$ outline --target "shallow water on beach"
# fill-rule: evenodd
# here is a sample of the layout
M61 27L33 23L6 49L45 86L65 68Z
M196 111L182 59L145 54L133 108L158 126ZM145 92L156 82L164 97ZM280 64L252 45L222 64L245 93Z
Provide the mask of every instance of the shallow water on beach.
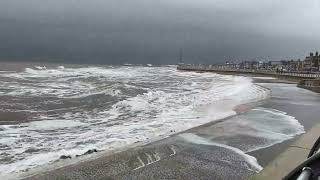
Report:
M212 73L178 72L175 66L152 67L134 66L96 66L70 67L58 66L54 67L34 66L17 72L7 71L0 71L0 112L8 114L24 114L15 118L9 118L0 125L0 170L2 174L23 171L56 161L63 155L73 157L83 154L89 150L111 150L124 148L138 142L147 143L210 122L234 115L236 106L243 104L258 102L270 98L270 90L254 84L251 78L247 77L220 75ZM230 146L244 152L268 146L293 137L298 134L303 133L303 127L295 118L274 109L264 109L258 108L252 110L249 115L222 124L225 131L218 136L210 137L214 142ZM244 144L234 139L239 135L246 135L266 140L259 143ZM257 121L261 115L269 121ZM279 129L273 129L272 124L279 124ZM290 130L281 127L280 125L287 126ZM275 121L280 117L280 121Z

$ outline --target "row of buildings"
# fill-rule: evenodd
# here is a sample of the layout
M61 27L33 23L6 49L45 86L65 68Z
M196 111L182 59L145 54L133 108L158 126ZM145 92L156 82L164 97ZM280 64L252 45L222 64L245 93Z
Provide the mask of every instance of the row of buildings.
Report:
M317 51L316 53L310 53L310 55L306 57L303 61L299 60L295 60L285 61L287 60L275 61L264 62L262 61L244 61L240 63L237 63L227 62L223 65L221 65L225 68L240 69L251 69L264 70L292 72L302 71L307 72L320 72L320 55Z

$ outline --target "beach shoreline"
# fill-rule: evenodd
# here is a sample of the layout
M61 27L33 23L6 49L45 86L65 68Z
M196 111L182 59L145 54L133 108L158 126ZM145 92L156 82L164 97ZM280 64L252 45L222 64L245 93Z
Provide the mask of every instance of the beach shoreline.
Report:
M194 178L206 177L235 178L239 177L244 178L254 174L254 173L247 170L252 169L260 168L260 165L265 166L269 163L276 157L275 153L278 154L285 150L295 138L276 144L260 147L246 153L236 149L237 145L226 146L222 138L220 144L205 145L213 143L206 140L210 135L220 133L219 125L246 114L253 109L258 107L276 109L287 113L300 120L307 118L292 114L299 111L299 106L297 111L294 104L289 109L281 108L286 106L286 102L280 101L281 105L277 102L273 102L274 97L264 99L265 93L259 94L264 97L257 97L261 101L242 104L233 107L234 114L221 119L212 121L177 133L175 132L145 141L138 141L124 148L95 152L95 149L91 149L89 153L70 159L66 157L49 164L39 167L29 169L21 173L5 176L5 179L16 179L20 178L33 179L57 179L62 177L69 179L95 179L92 177L107 178L117 178L126 177L148 179L146 172L157 174L164 177L169 173L163 173L166 171L176 174L166 177L171 178L181 175L184 176L189 170ZM284 79L280 80L273 77L269 77L245 74L232 74L232 76L242 76L249 77L255 85L256 92L252 93L256 93L273 90L268 84L276 84L282 86L288 85L291 88L298 89L295 85L296 82ZM226 151L230 153L230 157L234 157L240 158L234 162L240 162L247 159L251 168L244 170L237 167L232 167L227 163L222 167L225 173L221 174L212 169L216 164L217 159L212 159L208 162L198 159L203 155L215 157L224 156ZM189 162L200 163L206 163L211 168L204 170L207 165L193 166ZM165 163L174 164L170 169L166 169L167 164ZM237 170L237 174L231 175L227 172ZM304 124L307 131L311 125ZM228 107L228 102L219 104ZM98 171L104 172L98 175L93 175ZM195 138L195 142L188 142L190 139ZM152 166L158 166L158 169L153 169ZM191 157L195 157L188 161L184 161ZM256 139L249 138L255 143ZM229 161L221 161L222 164ZM254 161L256 156L258 162ZM214 106L209 106L212 108L217 108ZM244 140L248 137L243 136ZM14 117L10 119L18 119ZM156 152L160 152L159 156ZM114 169L117 169L110 174ZM153 174L148 175L153 177ZM112 167L119 166L119 168ZM135 172L136 170L141 173ZM163 171L161 169L167 170Z
M51 169L47 168L46 171L38 171L22 176L27 179L41 179L65 177L74 177L77 172L84 172L85 174L81 173L77 175L74 179L82 177L88 178L92 177L92 173L96 172L95 168L102 172L96 177L102 178L119 177L127 175L126 173L131 172L131 178L135 176L139 177L141 175L133 173L132 172L133 167L129 168L127 167L123 169L117 169L115 174L110 174L107 170L111 168L114 169L110 164L114 164L111 162L117 162L119 165L119 161L124 161L128 162L132 161L133 156L135 158L133 161L136 161L137 155L147 151L149 152L155 149L168 149L166 151L172 147L178 146L176 145L182 142L176 139L179 134L197 132L197 131L215 124L222 122L226 119L232 118L228 117L223 119L201 125L179 133L173 135L164 139L157 140L147 144L136 144L132 147L127 148L117 152L112 153L108 152L100 152L78 160L79 161L70 160L74 162L72 163ZM257 158L260 164L265 167L277 157L277 153L278 155L287 149L293 141L301 136L297 136L291 139L271 146L247 153L248 154ZM255 79L254 82L258 84L263 83L274 83L279 84L279 81L276 79ZM210 174L204 173L202 177L214 177L218 174ZM286 83L291 84L293 83L289 81L284 82L282 80L280 84ZM307 132L311 127L309 126L305 126ZM170 152L166 152L167 156L170 157ZM295 110L286 113L292 114ZM267 104L266 106L268 107L268 102L264 102L263 104ZM181 145L181 147L183 150L185 145ZM142 177L147 178L147 175ZM243 113L242 111L237 113ZM60 165L65 163L62 162ZM136 164L137 162L132 163ZM240 111L242 110L240 107Z
M72 159L59 160L51 164L46 165L42 167L35 168L29 172L26 172L18 176L14 176L13 178L30 179L41 179L45 178L46 179L50 177L52 173L59 177L59 173L62 171L63 173L68 172L70 167L72 170L70 171L76 171L72 168L78 169L79 168L85 167L89 164L98 162L100 167L101 159L106 160L112 160L114 156L129 156L125 155L131 151L138 152L147 149L153 148L160 145L171 146L167 144L174 143L177 136L181 134L197 132L197 131L207 127L209 127L229 119L237 116L240 114L248 112L251 109L263 103L264 102L254 102L256 103L243 104L236 106L234 110L236 114L217 120L194 127L168 136L164 138L160 137L157 139L155 139L151 142L145 143L141 142L137 142L125 148L117 149L110 151L101 151L91 154Z

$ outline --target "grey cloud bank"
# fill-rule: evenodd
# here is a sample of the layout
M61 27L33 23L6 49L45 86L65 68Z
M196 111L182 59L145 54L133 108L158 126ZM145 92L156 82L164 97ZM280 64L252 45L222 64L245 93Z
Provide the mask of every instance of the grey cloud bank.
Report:
M210 63L222 62L225 58L238 59L249 59L259 57L268 57L273 59L284 58L301 58L310 51L320 50L320 3L316 0L301 1L297 0L269 0L265 1L247 0L236 1L228 0L164 0L160 1L150 0L92 0L88 1L82 0L0 0L0 60L25 60L60 61L80 63L87 63L91 62L113 64L128 62L133 63L171 64L177 63L179 47L184 49L184 57L187 62Z

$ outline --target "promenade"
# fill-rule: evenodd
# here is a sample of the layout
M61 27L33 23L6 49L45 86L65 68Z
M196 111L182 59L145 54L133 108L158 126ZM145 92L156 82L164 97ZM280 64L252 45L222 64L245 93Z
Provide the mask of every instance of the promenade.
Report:
M221 66L208 65L204 65L198 64L200 65L186 64L179 64L177 67L178 70L193 71L211 72L228 73L232 73L251 74L266 75L276 77L290 77L300 79L313 79L320 78L320 73L314 73L308 72L310 73L304 72L277 72L274 70L267 70L247 69L242 69L228 68Z

